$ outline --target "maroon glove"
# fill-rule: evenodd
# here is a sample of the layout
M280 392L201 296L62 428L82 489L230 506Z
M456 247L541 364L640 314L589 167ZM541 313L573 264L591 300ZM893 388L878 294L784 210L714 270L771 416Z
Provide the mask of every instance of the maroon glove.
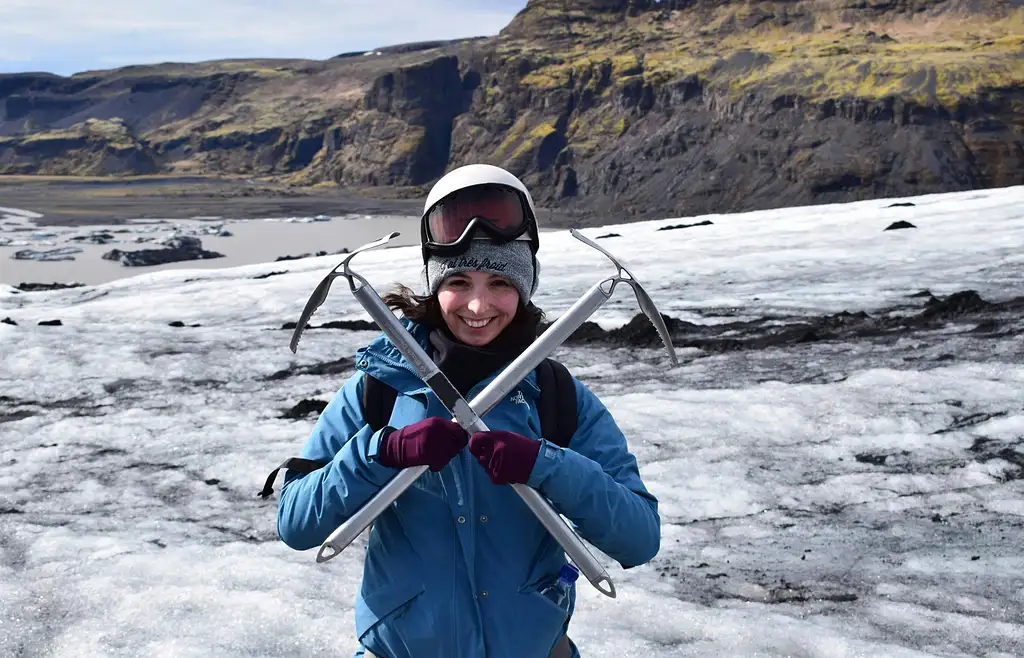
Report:
M467 432L453 421L436 417L432 417L390 432L382 439L378 457L379 463L392 468L406 468L414 466L427 465L431 471L438 472L466 446L469 438Z
M512 432L494 430L475 433L469 439L469 449L486 471L492 482L497 485L518 483L526 484L534 465L541 446L540 442Z

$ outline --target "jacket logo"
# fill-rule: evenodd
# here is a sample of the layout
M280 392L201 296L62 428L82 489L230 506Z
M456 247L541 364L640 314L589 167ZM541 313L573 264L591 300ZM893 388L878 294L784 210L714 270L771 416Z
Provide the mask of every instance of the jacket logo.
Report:
M515 394L509 398L511 402L517 404L528 405L527 401L521 390L517 390Z

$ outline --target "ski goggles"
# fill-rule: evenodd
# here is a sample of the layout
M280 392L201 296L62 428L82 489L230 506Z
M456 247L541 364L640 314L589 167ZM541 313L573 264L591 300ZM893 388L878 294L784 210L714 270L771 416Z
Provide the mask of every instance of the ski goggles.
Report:
M526 205L518 192L510 188L494 185L482 185L462 189L450 194L432 207L423 218L422 227L424 249L441 255L457 253L466 250L478 232L483 232L494 241L502 243L522 238L533 224L533 219L527 211Z

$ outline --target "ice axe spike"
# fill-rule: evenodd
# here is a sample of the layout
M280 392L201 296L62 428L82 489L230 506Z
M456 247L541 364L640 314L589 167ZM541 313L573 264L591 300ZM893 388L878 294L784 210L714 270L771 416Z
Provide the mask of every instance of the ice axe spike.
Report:
M296 353L298 343L309 320L317 309L325 302L334 279L341 276L347 277L354 291L353 274L349 271L348 266L352 258L359 253L381 246L400 235L400 232L393 232L375 241L366 244L349 253L345 259L334 268L321 280L308 300L300 316L298 323L295 328L290 343L291 352ZM339 268L343 268L344 272L339 272Z
M608 291L609 297L618 281L624 283L632 288L642 311L653 324L667 350L672 365L679 365L668 329L661 314L652 299L630 270L608 251L573 228L569 233L575 238L603 254L615 265L620 274L612 280L612 288ZM624 271L628 278L621 277Z

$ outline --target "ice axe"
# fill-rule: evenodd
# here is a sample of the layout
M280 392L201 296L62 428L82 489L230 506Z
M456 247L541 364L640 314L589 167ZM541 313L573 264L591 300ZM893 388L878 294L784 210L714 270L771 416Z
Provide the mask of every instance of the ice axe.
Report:
M399 234L395 233L353 251L321 281L308 301L293 334L291 346L294 353L303 329L315 310L325 301L333 279L343 275L348 280L354 296L388 336L463 428L470 432L485 431L487 427L480 418L500 401L610 297L618 282L627 283L634 290L643 311L651 319L665 343L673 364L677 362L664 321L650 298L630 272L609 253L572 229L572 235L606 255L618 268L617 275L598 282L496 378L469 404L450 383L365 279L350 270L349 263L357 253L384 245ZM526 485L512 485L538 519L559 543L579 569L598 590L610 597L615 597L615 589L603 566L595 559L579 538L562 520L548 502ZM326 562L339 554L416 480L428 467L423 466L404 469L326 539L317 555L317 563Z

